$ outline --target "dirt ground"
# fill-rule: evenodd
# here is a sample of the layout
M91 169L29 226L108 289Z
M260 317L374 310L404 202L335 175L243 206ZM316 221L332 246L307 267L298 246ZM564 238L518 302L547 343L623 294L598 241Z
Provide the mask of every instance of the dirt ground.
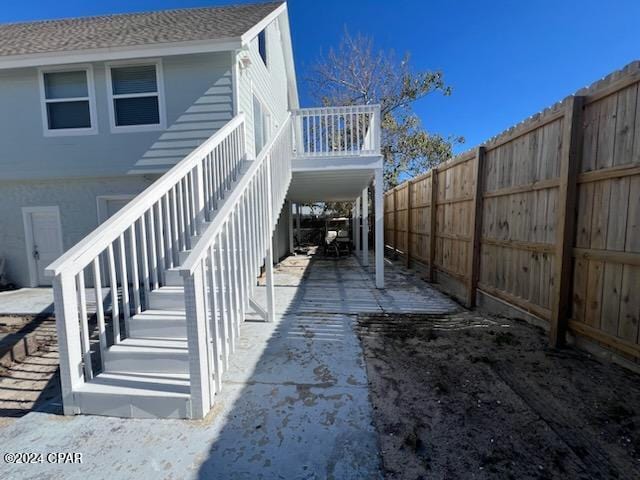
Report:
M0 426L10 423L14 419L35 410L45 409L49 411L57 411L60 407L60 403L53 403L60 395L58 364L58 355L54 319L45 319L41 320L17 317L0 317L0 345L6 348L11 345L1 345L23 342L25 335L35 335L35 341L38 346L37 350L26 357L7 366L0 366Z
M543 331L521 322L464 312L446 317L386 316L359 317L358 328L365 355L375 419L386 478L391 479L640 479L640 377L615 365L601 363L577 349L549 350Z

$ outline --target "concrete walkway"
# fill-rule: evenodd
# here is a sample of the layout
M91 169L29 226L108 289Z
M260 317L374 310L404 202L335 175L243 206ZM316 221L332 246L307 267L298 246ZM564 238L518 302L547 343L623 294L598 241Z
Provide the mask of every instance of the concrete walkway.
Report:
M52 287L41 287L37 288L22 288L15 290L0 292L0 315L33 316L50 316L54 314L53 291ZM95 290L92 288L86 288L86 293L87 309L89 313L95 312L96 303L95 300ZM103 303L107 309L110 304L110 289L103 287L102 292Z
M276 272L277 320L273 325L250 321L244 323L239 348L232 357L232 367L225 376L222 394L218 396L211 414L204 421L136 420L89 416L64 417L47 413L33 412L0 428L0 443L5 452L80 452L84 456L82 465L8 465L0 462L0 478L119 478L324 479L381 479L377 438L373 424L362 351L354 329L355 313L414 312L442 313L456 309L456 305L441 294L388 265L386 291L374 289L372 270L361 268L356 259L328 260L297 256L286 260Z

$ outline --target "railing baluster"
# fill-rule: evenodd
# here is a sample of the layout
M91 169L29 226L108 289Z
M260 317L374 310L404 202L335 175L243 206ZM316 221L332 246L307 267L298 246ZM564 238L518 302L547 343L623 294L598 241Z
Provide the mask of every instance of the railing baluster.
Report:
M119 343L121 339L119 320L120 313L119 312L119 306L118 289L116 272L115 259L113 247L113 244L109 244L107 251L107 259L110 282L112 313L113 331L115 344Z
M223 246L224 252L223 261L224 269L225 297L228 313L228 324L230 352L234 354L236 347L236 331L235 327L236 319L236 311L233 293L231 290L232 282L230 244L228 222L226 222L223 228Z
M232 261L233 267L231 272L233 281L234 306L236 314L236 333L238 339L240 335L240 325L243 320L242 311L240 292L241 288L239 273L238 248L236 223L237 217L237 210L231 216L230 223L231 247Z
M203 185L203 193L204 203L203 207L204 213L204 220L209 221L210 203L210 191L209 180L210 176L209 173L207 157L204 157L201 163L201 170L203 174L203 178L200 180Z
M246 308L247 304L246 291L246 272L245 268L246 264L246 240L245 217L245 210L244 195L240 202L238 208L239 212L238 219L238 253L240 282L241 290L240 288L241 304L241 316L243 322L246 316Z
M215 243L216 255L216 261L217 269L216 269L219 300L220 324L222 345L223 361L224 369L227 370L229 366L229 355L230 351L229 338L229 332L227 327L229 312L228 312L225 292L224 277L223 269L224 265L222 249L222 233L217 236Z
M127 270L127 262L125 240L125 235L123 232L119 237L118 243L119 243L120 262L121 284L122 292L123 314L126 326L130 317L129 288Z
M161 202L163 205L163 223L164 227L165 249L165 268L169 269L174 266L173 250L172 241L172 234L170 213L169 198L168 193L162 197Z
M196 202L196 184L194 181L194 170L189 172L188 177L189 204L189 236L193 236L197 234L196 221L197 221ZM190 246L192 243L190 238Z
M144 305L148 308L149 304L150 284L147 248L147 236L145 220L147 215L143 215L139 220L140 238L140 248L141 260L140 264L143 283L144 299Z
M158 262L156 246L155 221L154 220L154 210L153 206L147 211L149 225L149 229L148 234L150 242L150 247L149 258L151 266L151 273L152 289L159 289L158 268Z
M129 229L130 248L131 258L132 288L133 290L133 302L135 315L141 313L141 307L139 285L138 257L135 224L134 222Z
M93 271L94 289L96 309L96 314L98 329L101 366L103 372L104 370L104 358L107 347L107 343L104 313L104 309L102 297L101 277L100 264L100 257L98 256L93 259Z
M178 266L179 260L178 256L180 249L180 241L178 229L177 202L176 196L177 190L175 184L174 186L167 195L170 199L171 211L171 222L172 240L172 259L174 266Z
M183 179L177 183L177 201L178 219L180 240L181 250L187 250L188 248L186 237L186 228L184 216L184 200L183 183Z
M252 289L256 280L256 256L257 258L255 240L254 217L255 206L254 199L254 191L255 185L253 181L252 181L247 190L247 198L248 220L247 218L250 254L249 265L250 288Z
M163 284L165 284L165 271L166 267L165 256L166 249L165 248L163 225L163 209L161 199L155 205L156 209L155 222L155 229L157 240L158 269L158 275L159 281Z
M207 277L209 285L208 294L209 298L210 320L212 336L213 352L214 378L216 391L220 391L222 386L221 377L223 373L221 339L220 326L218 322L220 304L217 292L217 286L215 256L215 249L212 244L207 251Z
M85 273L83 268L77 275L77 282L78 288L77 290L79 306L80 326L81 354L82 352L83 367L85 374L85 379L89 380L93 378L93 371L90 346L87 305L86 304Z

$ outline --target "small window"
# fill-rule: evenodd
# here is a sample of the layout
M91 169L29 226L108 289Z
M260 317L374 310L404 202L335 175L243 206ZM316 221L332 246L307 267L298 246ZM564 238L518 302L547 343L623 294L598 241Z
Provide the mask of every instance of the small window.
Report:
M129 128L138 129L138 127L162 127L162 99L160 93L160 84L158 68L158 63L150 65L133 65L113 66L109 68L111 83L109 91L111 99L112 127L119 130Z
M267 65L267 57L266 34L266 29L261 31L258 35L258 47L259 53L266 67Z
M94 132L95 122L92 115L92 100L91 95L92 91L88 69L76 70L42 71L41 81L44 117L45 135L90 133Z
M270 116L266 109L254 94L253 101L254 134L255 148L255 153L257 157L270 138Z

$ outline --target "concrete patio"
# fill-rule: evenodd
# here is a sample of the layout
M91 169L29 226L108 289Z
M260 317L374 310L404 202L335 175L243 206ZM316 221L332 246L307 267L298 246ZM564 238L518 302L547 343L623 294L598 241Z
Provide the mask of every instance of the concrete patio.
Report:
M225 374L222 391L211 412L204 421L138 420L91 416L65 417L47 412L56 411L56 401L17 420L5 421L0 430L0 442L13 452L82 452L82 465L57 465L47 464L17 465L0 464L0 478L72 478L103 477L108 473L109 478L220 478L231 479L264 478L309 478L372 479L381 477L376 433L373 426L366 371L354 324L357 313L443 313L457 309L456 304L427 285L390 264L386 265L386 290L375 290L373 268L363 268L355 257L338 260L296 256L284 261L276 271L277 320L273 325L249 320L243 325L238 350L231 357L231 369Z

